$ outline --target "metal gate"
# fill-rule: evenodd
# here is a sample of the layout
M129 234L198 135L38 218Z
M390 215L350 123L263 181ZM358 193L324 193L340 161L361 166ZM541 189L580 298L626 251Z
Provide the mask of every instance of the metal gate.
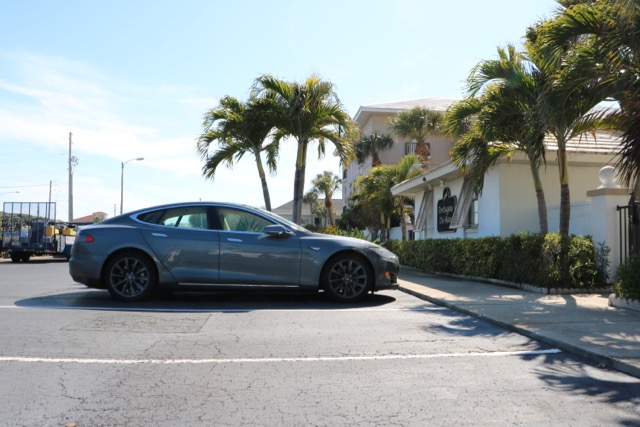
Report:
M619 240L620 250L620 264L624 263L631 255L638 255L640 252L640 220L639 203L636 199L632 191L628 205L624 206L616 206L619 218L620 232Z

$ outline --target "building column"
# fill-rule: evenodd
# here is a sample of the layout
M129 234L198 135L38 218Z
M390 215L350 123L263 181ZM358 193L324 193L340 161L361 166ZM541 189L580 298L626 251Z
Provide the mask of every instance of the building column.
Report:
M587 191L587 196L591 198L591 232L593 240L597 245L603 243L611 249L608 257L609 263L609 278L613 282L615 273L620 263L620 242L621 232L619 216L616 206L627 206L631 189L620 187L616 182L616 170L611 166L604 166L599 173L599 178L602 184L596 189Z

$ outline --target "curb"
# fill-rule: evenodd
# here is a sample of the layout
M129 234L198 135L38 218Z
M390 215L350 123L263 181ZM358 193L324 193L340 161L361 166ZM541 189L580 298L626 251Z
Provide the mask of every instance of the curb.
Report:
M398 290L434 304L448 308L479 319L487 321L497 326L542 342L567 352L587 359L596 363L599 368L611 368L621 372L635 377L640 379L640 368L621 360L613 358L560 341L523 328L476 313L439 299L405 287L401 285Z
M608 306L613 307L627 309L636 311L640 311L640 301L631 299L621 298L623 297L618 297L614 294L611 294L608 299Z

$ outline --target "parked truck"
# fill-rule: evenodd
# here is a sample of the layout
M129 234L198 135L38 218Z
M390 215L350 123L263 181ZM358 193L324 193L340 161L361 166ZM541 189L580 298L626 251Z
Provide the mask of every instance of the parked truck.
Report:
M56 220L56 204L52 202L5 202L3 206L2 225L2 250L7 252L13 262L27 262L33 255L44 255L63 256L69 259L76 232L72 225Z

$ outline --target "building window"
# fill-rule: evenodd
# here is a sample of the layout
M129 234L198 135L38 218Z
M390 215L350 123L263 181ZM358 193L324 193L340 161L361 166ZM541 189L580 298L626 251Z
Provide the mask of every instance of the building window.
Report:
M405 143L405 155L414 154L415 154L417 143L418 142L412 141L414 142L409 142Z

